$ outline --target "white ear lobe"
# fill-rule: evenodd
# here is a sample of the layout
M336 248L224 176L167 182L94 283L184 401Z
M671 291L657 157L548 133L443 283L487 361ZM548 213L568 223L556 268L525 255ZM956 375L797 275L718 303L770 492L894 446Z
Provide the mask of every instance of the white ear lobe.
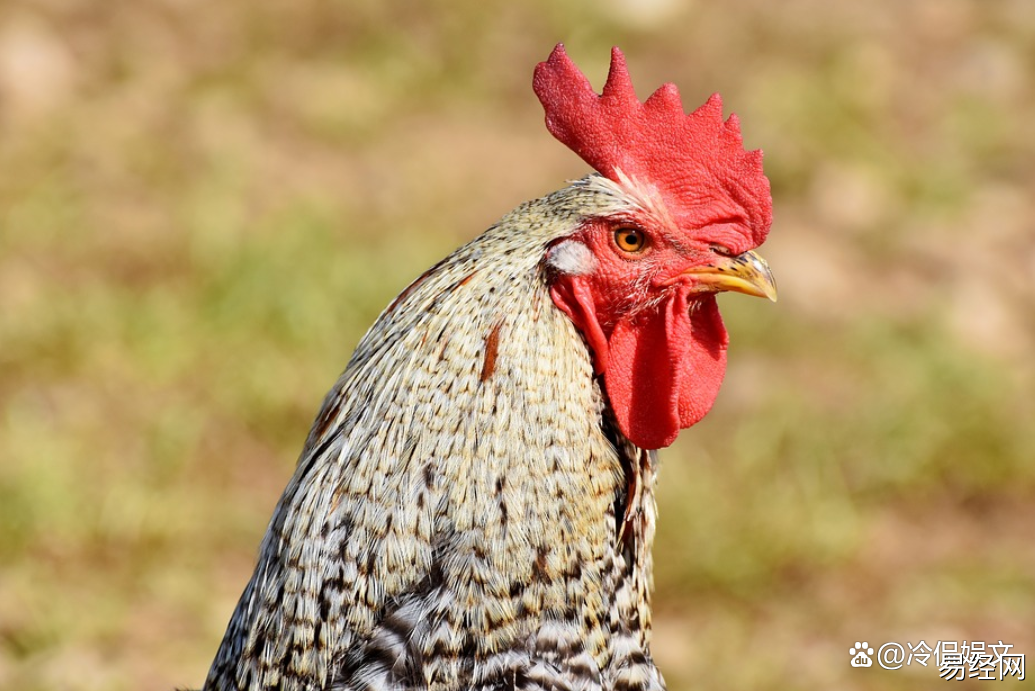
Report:
M585 275L594 271L597 266L597 260L589 248L583 243L573 240L565 240L552 248L549 252L547 259L547 265L563 274L576 276Z

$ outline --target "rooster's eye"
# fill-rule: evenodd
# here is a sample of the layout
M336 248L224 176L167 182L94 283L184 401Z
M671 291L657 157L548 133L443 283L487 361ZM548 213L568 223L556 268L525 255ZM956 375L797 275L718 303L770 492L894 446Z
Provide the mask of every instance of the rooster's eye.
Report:
M614 234L615 243L621 251L632 253L637 253L643 250L646 245L646 237L643 231L636 228L624 227L616 230Z

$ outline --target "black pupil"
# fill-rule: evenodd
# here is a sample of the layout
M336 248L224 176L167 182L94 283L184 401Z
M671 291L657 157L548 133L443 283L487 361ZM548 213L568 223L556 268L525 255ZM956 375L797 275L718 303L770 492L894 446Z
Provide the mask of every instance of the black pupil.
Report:
M640 239L638 233L635 231L628 230L626 231L622 231L621 236L621 240L624 245L634 247L638 247L640 243Z

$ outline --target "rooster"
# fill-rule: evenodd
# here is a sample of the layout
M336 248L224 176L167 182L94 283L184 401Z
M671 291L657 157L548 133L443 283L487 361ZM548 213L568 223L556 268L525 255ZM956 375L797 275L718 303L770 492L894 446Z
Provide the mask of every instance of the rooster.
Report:
M395 298L364 337L323 405L262 542L257 568L241 597L204 685L205 690L466 691L510 690L623 691L665 689L650 652L656 452L708 413L724 377L727 339L714 294L727 290L775 299L775 284L764 260L752 251L765 240L771 221L771 198L759 151L745 152L735 115L724 121L718 94L687 116L675 86L666 83L643 103L636 98L622 53L613 49L608 79L599 97L560 45L535 69L533 88L545 108L547 129L597 171L545 197L522 204L478 237L427 271Z

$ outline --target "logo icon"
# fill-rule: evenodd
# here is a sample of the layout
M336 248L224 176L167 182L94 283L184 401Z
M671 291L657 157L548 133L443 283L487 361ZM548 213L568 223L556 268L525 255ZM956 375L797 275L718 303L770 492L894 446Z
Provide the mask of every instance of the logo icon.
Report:
M868 642L864 641L862 642L856 642L854 647L849 648L849 653L851 657L851 667L870 667L873 663L871 657L874 653L874 649L868 646Z

